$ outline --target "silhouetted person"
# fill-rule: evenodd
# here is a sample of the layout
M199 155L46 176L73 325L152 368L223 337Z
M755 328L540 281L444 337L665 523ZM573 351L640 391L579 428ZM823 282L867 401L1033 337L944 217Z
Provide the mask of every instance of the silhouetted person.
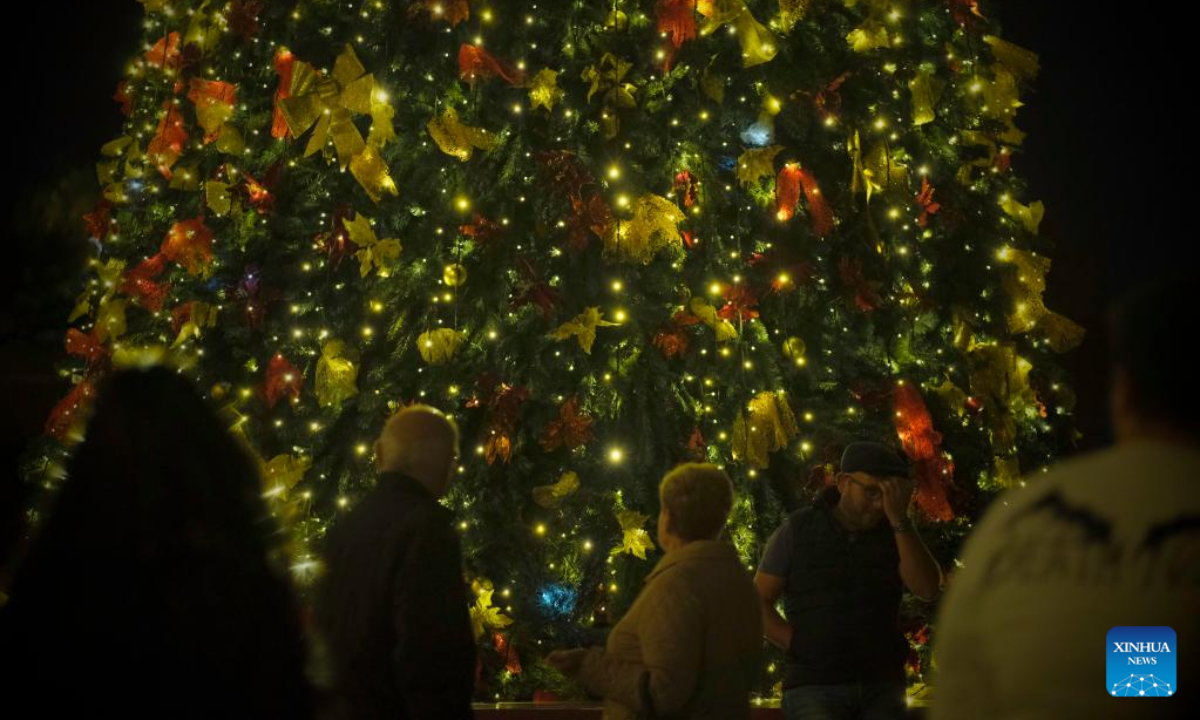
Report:
M936 625L934 655L939 671L935 684L933 719L1016 718L1027 720L1073 717L1094 719L1195 717L1196 678L1200 676L1196 650L1200 645L1200 419L1194 359L1182 339L1194 331L1195 282L1179 280L1147 288L1128 297L1113 313L1112 417L1116 446L1071 460L996 499L964 547L962 567L952 579ZM1152 642L1160 637L1107 637L1116 626L1173 628L1177 641L1160 658L1176 660L1178 682L1170 682L1161 666L1145 664L1149 654L1121 651L1118 641Z
M344 714L353 718L428 719L451 720L469 717L476 658L463 573L459 539L450 512L437 503L449 488L458 451L458 432L451 421L432 407L412 406L389 418L375 447L379 477L377 485L331 530L326 556L328 568L318 605L318 624L325 637Z
M14 578L10 603L0 611L0 675L3 679L5 715L19 711L33 717L275 718L312 716L312 696L304 675L305 649L297 610L286 575L269 558L279 537L263 503L257 466L185 379L169 369L116 372L102 384L84 442L76 448L51 511Z

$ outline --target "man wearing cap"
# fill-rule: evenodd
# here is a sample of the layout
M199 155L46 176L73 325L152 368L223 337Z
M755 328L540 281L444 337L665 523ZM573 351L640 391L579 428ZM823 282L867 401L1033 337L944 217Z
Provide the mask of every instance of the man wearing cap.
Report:
M903 585L921 599L932 600L941 586L941 570L907 516L913 492L907 462L890 448L876 442L854 442L845 447L835 487L828 488L815 504L792 513L771 537L754 580L762 603L765 637L788 653L787 673L784 683L784 709L787 720L851 719L880 720L904 717L906 643L897 623ZM782 595L786 621L774 607Z

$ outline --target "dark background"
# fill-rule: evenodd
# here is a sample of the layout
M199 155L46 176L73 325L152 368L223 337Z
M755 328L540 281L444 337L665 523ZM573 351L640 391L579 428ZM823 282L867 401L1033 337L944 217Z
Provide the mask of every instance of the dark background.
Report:
M1057 243L1045 303L1083 325L1090 331L1082 346L1061 358L1078 392L1077 420L1083 449L1108 443L1105 308L1115 295L1166 270L1194 268L1197 242L1180 230L1190 215L1184 195L1194 160L1188 156L1194 111L1183 107L1193 83L1177 60L1190 19L1170 16L1164 6L1127 6L1109 11L1093 4L1045 0L1009 0L984 4L984 13L1001 19L1004 38L1040 53L1043 72L1017 118L1028 137L1013 166L1031 186L1026 200L1043 199L1048 209L1041 231ZM122 119L111 97L129 59L139 51L142 6L132 0L24 5L3 49L7 91L3 107L5 192L0 265L0 513L0 549L13 539L25 490L17 480L17 460L27 443L39 434L47 413L69 386L54 370L88 244L79 216L89 210L98 192L93 168L101 144L119 135ZM1189 308L1179 308L1180 335L1195 324Z

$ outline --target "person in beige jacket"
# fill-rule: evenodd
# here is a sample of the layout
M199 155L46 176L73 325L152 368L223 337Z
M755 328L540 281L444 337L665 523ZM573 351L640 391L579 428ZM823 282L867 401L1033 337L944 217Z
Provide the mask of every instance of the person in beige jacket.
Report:
M757 674L762 646L761 615L754 584L731 544L718 539L733 503L733 486L726 473L708 464L683 464L666 475L661 483L657 541L666 554L647 578L643 589L621 621L612 629L605 648L561 650L551 653L546 660L564 674L576 678L587 690L605 698L604 720L687 718L734 720L750 717L749 692Z

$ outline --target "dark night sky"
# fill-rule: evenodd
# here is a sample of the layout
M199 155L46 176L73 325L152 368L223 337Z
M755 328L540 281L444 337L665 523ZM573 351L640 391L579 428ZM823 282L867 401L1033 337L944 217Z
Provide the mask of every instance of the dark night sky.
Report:
M1048 208L1042 231L1057 241L1046 304L1090 328L1084 346L1063 358L1080 392L1079 420L1089 446L1102 440L1106 434L1103 311L1112 294L1169 266L1185 267L1197 256L1192 241L1185 259L1171 232L1183 203L1183 184L1168 177L1190 161L1170 162L1188 151L1188 112L1170 108L1189 86L1175 61L1173 36L1182 38L1188 23L1167 18L1161 8L1153 14L1128 10L1117 15L1086 4L1048 0L1010 0L985 4L985 12L1000 15L1005 38L1041 53L1042 74L1017 121L1030 134L1014 168L1030 182L1029 199L1043 199ZM6 376L27 375L50 363L61 339L61 320L70 307L74 261L86 256L81 235L36 229L78 216L73 186L95 191L91 168L101 144L120 133L120 117L110 96L140 38L141 6L133 0L108 0L76 4L40 3L25 6L19 41L5 46L9 143L8 181L24 191L3 196L16 206L6 214L9 261L1 263L0 290L0 370ZM65 187L46 204L45 197L57 186ZM76 168L75 185L63 180ZM52 403L60 388L46 389ZM39 204L49 210L29 212ZM24 304L12 304L24 293Z

